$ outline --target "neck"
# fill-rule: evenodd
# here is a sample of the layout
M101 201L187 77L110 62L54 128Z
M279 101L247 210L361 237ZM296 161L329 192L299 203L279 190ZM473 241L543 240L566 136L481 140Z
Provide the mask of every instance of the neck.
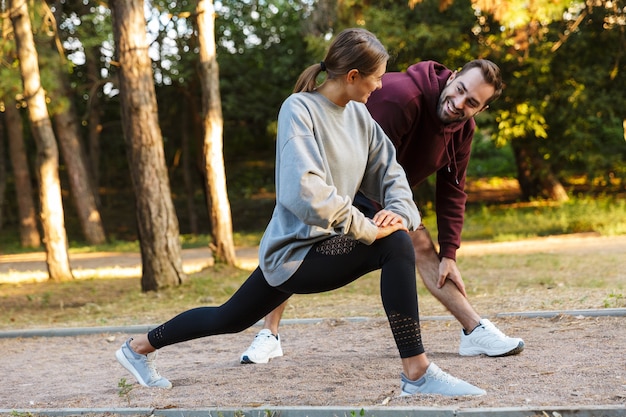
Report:
M346 97L340 85L334 80L325 80L317 89L318 92L323 95L338 106L345 107L350 100Z

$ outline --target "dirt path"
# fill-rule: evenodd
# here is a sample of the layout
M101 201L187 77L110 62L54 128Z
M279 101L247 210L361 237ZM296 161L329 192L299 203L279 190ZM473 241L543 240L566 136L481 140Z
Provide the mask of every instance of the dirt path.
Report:
M497 324L506 333L524 338L528 346L520 355L505 358L461 357L457 354L459 330L457 324L449 321L423 321L423 336L429 358L442 368L485 389L488 395L476 398L451 398L436 396L398 398L400 363L387 322L379 319L356 322L329 319L317 324L288 324L282 327L284 357L275 359L266 365L240 365L237 360L240 353L249 344L258 328L253 328L238 334L197 340L161 349L159 356L159 370L175 385L171 390L149 389L134 384L128 395L120 395L118 385L124 377L130 384L132 377L114 360L114 352L127 336L122 334L105 334L73 337L0 339L1 362L0 409L65 408L100 408L143 407L168 408L315 406L352 406L356 408L374 406L454 407L467 408L621 405L626 406L626 358L623 350L626 343L626 317L591 318L564 316L551 319L498 319Z

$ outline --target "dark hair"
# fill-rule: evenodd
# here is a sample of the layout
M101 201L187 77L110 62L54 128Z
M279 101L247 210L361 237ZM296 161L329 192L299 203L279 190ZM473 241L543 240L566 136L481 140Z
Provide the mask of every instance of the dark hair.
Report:
M500 69L494 62L484 59L478 59L467 62L457 74L460 75L469 70L475 68L479 68L486 83L487 83L494 87L494 93L487 101L484 105L487 105L500 97L503 89L503 83Z
M309 92L315 90L317 76L323 71L327 71L327 78L332 79L348 73L351 69L356 69L364 76L370 75L376 71L380 65L389 59L389 55L382 43L369 31L359 28L352 28L344 30L338 34L331 44L326 56L322 62L310 66L301 73L295 85L293 92Z

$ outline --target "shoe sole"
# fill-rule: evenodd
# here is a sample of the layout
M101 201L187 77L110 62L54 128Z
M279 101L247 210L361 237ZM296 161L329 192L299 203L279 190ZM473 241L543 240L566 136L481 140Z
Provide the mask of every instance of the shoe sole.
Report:
M122 348L116 351L115 355L119 363L134 376L139 384L146 387L150 387L143 379L140 375L128 360L122 351Z
M250 359L248 355L245 355L240 358L240 363L243 364L266 364L270 361L268 360L278 357L282 357L283 353L282 352L268 356L267 360L263 361L256 361L256 362Z
M403 391L402 391L400 395L398 397L402 398L411 396L416 397L422 395L426 396L427 395L436 395L449 398L458 397L481 397L486 395L486 391L476 394L460 394L454 395L435 393L420 393L418 392L413 394Z
M524 349L525 345L523 341L522 341L514 348L506 352L502 353L492 354L486 353L483 351L471 351L463 353L459 352L460 356L472 356L485 355L489 357L503 357L515 355L521 353Z
M488 355L486 356L493 357L503 357L515 355L521 353L524 349L524 342L520 342L517 346L517 347L505 353L497 355Z

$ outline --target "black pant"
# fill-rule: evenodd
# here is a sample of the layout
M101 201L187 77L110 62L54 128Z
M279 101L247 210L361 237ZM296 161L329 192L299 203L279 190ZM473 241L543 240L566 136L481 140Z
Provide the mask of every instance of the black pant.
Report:
M308 253L299 269L284 283L277 287L270 286L258 267L229 300L219 307L199 307L182 313L148 333L148 338L152 346L156 348L211 335L240 332L250 327L294 294L320 293L343 287L371 271L381 269L380 285L382 302L401 357L411 357L424 352L420 334L416 286L415 258L410 236L405 232L399 231L385 238L377 240L371 245L366 245L344 236L335 236L315 244Z

